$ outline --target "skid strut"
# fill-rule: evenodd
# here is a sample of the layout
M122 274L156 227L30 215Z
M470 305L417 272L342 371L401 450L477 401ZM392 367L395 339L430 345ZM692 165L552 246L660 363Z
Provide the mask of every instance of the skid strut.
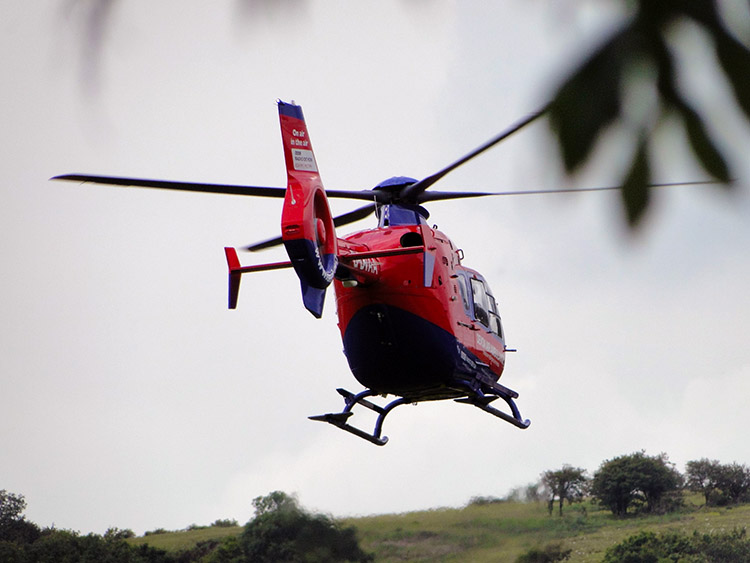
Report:
M388 442L388 437L381 436L384 419L394 408L403 404L417 402L415 398L400 397L383 406L377 405L366 398L380 394L368 388L357 395L339 387L338 392L345 399L345 406L342 412L332 413L308 417L312 420L326 422L377 445L382 446ZM519 396L516 392L497 383L484 387L485 392L463 383L461 387L467 396L455 399L455 402L472 405L521 429L529 428L530 420L522 418L514 399ZM377 413L377 417L373 432L369 433L348 423L355 405L360 405ZM512 414L500 410L489 404L501 397L509 406Z
M454 400L456 402L466 404L470 404L503 420L521 429L526 429L531 424L530 420L522 418L518 409L512 397L501 395L477 395ZM503 398L512 410L513 416L490 405L490 403L499 398Z
M382 446L386 444L388 440L386 436L381 437L383 422L388 413L398 406L410 402L406 398L400 397L392 401L385 406L380 406L366 399L379 393L369 389L356 394L340 388L336 391L345 398L345 409L339 413L331 413L307 417L312 420L326 422L366 440L376 445ZM369 433L348 423L348 419L353 415L352 408L358 404L376 412L378 415L373 432Z
M521 429L525 429L529 427L532 422L528 419L523 419L517 406L514 400L519 396L517 392L496 382L489 382L485 381L483 386L473 386L465 382L465 387L468 392L466 397L455 399L455 402L459 403L472 405ZM499 398L502 398L507 404L511 410L512 415L502 411L489 404Z

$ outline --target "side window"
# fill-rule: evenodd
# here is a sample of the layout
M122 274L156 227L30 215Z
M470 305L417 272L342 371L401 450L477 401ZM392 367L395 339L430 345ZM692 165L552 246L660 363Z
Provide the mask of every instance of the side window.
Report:
M484 286L481 280L471 278L471 285L473 297L474 311L475 319L486 326L490 327L489 320L489 310L488 301Z
M490 306L490 329L498 336L502 339L504 339L501 320L499 314L497 307L497 304L494 298L491 294L488 294L488 298Z
M469 314L470 310L468 295L468 290L465 276L459 274L457 278L459 290L460 292L463 304L464 310Z
M494 312L490 312L490 328L496 335L502 339L504 339L501 320L498 314Z
M499 316L496 302L494 298L489 292L483 281L479 279L471 278L471 286L473 299L475 319L487 327L500 338L504 338L500 316Z

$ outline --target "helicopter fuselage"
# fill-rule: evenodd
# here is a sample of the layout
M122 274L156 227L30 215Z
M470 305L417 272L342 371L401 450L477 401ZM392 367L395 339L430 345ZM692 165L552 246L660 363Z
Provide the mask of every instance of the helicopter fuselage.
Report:
M475 271L461 265L462 253L444 233L428 225L422 213L411 206L387 205L379 211L380 220L377 228L361 231L339 239L339 247L359 252L420 248L422 252L372 259L357 265L359 273L340 267L334 282L339 326L348 363L356 379L365 386L379 393L388 393L418 400L440 399L465 396L467 387L478 381L497 381L503 372L506 349L496 303L483 277Z

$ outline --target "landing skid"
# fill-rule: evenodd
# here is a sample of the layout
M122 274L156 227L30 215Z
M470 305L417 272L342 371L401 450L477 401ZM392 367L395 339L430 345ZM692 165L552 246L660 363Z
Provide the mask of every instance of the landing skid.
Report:
M383 407L369 401L365 398L379 394L369 389L361 392L356 395L339 387L336 391L345 398L345 409L340 413L331 413L308 417L312 420L327 422L368 441L376 445L383 446L388 442L388 437L381 437L383 422L388 413L396 407L409 401L403 397L394 400ZM351 425L347 421L353 415L352 408L358 404L378 413L378 417L376 421L374 430L371 434Z
M379 446L385 445L388 441L388 437L381 436L384 419L394 408L403 404L418 402L415 398L400 397L383 406L378 405L366 399L379 394L369 388L357 394L352 393L344 389L340 388L336 390L345 399L345 407L341 413L331 413L308 417L312 420L326 422ZM495 383L487 395L481 391L472 390L464 397L454 400L459 403L470 404L519 428L524 429L530 425L530 420L522 418L514 400L519 395L513 391ZM352 410L355 405L360 405L377 413L378 415L373 432L369 433L348 423L349 418L354 414ZM503 398L512 411L512 415L493 407L489 404L499 398Z

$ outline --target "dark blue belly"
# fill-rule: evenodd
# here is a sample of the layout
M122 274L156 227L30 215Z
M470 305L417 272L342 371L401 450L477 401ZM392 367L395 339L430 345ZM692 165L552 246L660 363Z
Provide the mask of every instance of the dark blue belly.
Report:
M350 367L357 380L363 385L379 392L403 395L415 394L450 384L459 362L458 345L453 335L419 316L392 306L377 304L364 307L354 315L348 324L343 339L345 353Z

